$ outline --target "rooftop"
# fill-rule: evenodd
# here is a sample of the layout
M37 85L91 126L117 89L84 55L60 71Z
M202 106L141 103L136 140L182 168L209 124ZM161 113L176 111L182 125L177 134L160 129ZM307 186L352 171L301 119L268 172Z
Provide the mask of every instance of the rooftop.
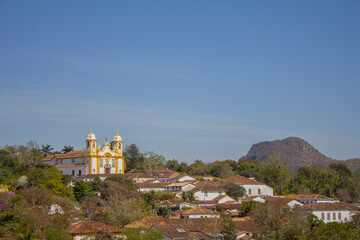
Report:
M112 233L119 233L123 231L123 230L120 229L100 222L90 221L84 221L86 222L81 222L70 225L67 229L65 230L71 234L84 234L93 233L101 230Z
M265 184L255 180L256 179L248 178L243 176L237 175L233 175L235 176L232 176L222 179L222 181L227 182L231 182L236 184L245 185L265 185Z

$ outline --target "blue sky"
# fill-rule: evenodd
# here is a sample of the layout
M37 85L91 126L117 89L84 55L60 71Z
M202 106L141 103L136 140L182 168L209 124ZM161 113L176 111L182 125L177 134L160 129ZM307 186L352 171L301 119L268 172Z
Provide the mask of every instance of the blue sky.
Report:
M171 159L188 162L198 159L208 162L216 160L237 159L246 154L252 144L261 141L274 140L294 136L303 138L325 155L338 159L360 157L360 113L359 109L360 69L360 1L108 1L36 1L0 1L0 145L24 144L29 140L35 140L40 144L49 144L59 150L65 145L73 145L77 150L85 147L84 140L92 127L100 143L113 138L118 128L126 146L134 142L143 151L153 151Z

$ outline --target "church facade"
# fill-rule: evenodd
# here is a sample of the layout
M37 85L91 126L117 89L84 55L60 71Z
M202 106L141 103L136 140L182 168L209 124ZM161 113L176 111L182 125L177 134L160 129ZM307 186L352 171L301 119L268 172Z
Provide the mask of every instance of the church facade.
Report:
M123 174L125 170L125 163L123 155L123 142L118 132L111 142L112 143L105 142L102 149L91 129L90 133L86 139L86 150L72 151L65 154L59 154L49 155L42 159L42 163L51 164L64 174L75 176L102 174L106 175L111 174Z

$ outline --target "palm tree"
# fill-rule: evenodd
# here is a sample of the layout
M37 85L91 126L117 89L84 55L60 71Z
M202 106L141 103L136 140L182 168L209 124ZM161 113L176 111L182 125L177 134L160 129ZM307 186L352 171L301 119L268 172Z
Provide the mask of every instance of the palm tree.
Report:
M74 147L70 145L66 146L64 146L62 150L62 151L64 154L69 152L74 151Z
M52 154L52 151L55 149L50 146L52 145L46 144L46 145L42 145L41 147L41 151L44 155L45 156L50 155L48 154Z

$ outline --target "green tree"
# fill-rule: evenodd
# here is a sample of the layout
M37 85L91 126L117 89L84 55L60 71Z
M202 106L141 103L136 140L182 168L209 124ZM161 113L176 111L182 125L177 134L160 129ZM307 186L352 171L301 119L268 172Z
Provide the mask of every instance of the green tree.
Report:
M46 156L52 154L52 151L55 149L50 146L52 145L46 144L46 145L42 145L41 147L41 151L45 157Z
M221 233L223 234L224 238L224 240L235 240L236 238L236 227L230 216L224 215L222 217L222 229Z
M165 166L167 167L165 168L169 168L168 169L177 171L177 170L179 167L180 166L177 160L175 159L171 160L169 160L167 161Z
M83 200L86 196L90 196L94 195L93 189L92 188L91 183L83 181L77 181L74 186L73 191L75 198L79 201Z
M72 240L72 236L68 233L62 229L60 229L48 227L45 232L46 236L46 240Z
M64 146L62 150L60 151L65 154L69 152L74 151L74 147L70 145L66 145L68 146Z
M169 215L169 211L167 207L157 207L156 211L157 215L162 217L164 218L168 218L170 214Z
M242 187L236 184L232 183L225 183L225 184L221 186L226 192L226 194L235 199L239 199L245 196L246 196L246 190Z
M291 171L279 160L275 158L276 159L270 159L264 163L261 173L264 182L272 187L276 193L281 194L283 193L285 189L289 188L289 185L292 175Z
M139 148L134 144L132 144L130 145L125 147L124 154L126 162L127 170L127 171L130 170L134 169L137 167L141 167L145 159L144 155L140 152Z
M212 176L220 178L225 178L234 175L234 171L233 173L232 168L230 165L222 163L219 162L219 163L214 164L211 168L210 173Z

